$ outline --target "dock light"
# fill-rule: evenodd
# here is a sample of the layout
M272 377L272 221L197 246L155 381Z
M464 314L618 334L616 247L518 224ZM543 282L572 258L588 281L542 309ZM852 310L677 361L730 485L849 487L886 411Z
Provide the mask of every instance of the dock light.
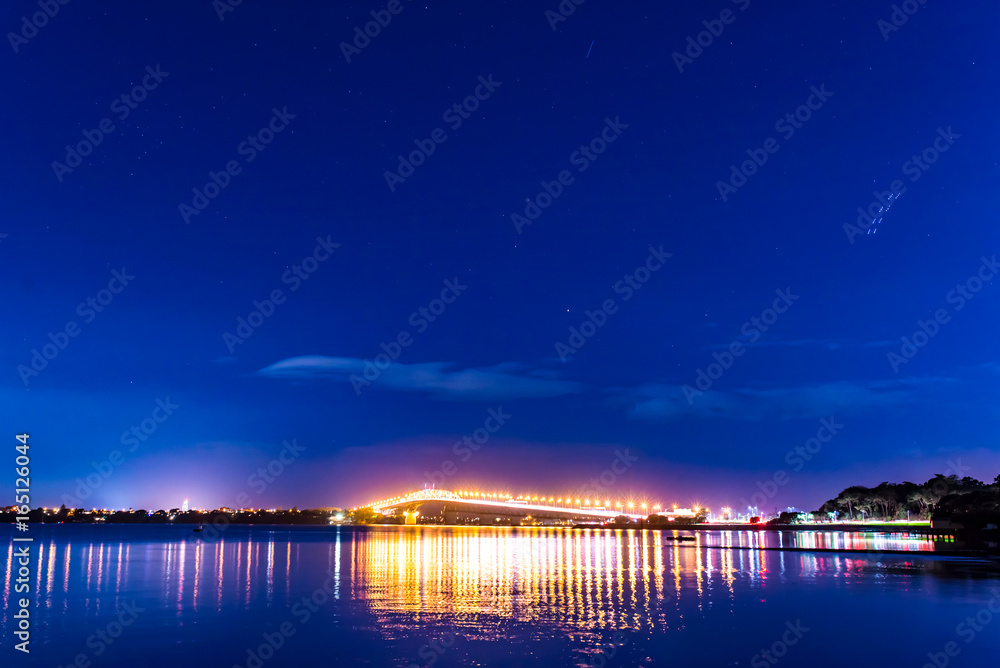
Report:
M616 504L615 504L617 508L621 508L621 504L620 502L616 502Z
M647 508L647 504L645 503L643 503L642 506L643 509L646 509Z
M558 498L560 499L557 499L557 503L562 503L562 498Z
M580 503L580 499L576 499L576 504L579 505Z
M656 510L660 510L661 508L661 506L659 505L655 505L654 508Z
M635 505L631 502L629 502L628 505L629 508L633 508L634 506Z
M606 500L605 502L605 506L610 506L611 501L610 500Z
M549 497L549 501L550 503L553 502L553 497Z

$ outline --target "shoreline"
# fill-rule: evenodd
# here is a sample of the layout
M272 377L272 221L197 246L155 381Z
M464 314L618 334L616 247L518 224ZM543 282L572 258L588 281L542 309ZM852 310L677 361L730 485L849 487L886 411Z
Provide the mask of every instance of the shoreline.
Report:
M489 525L419 525L379 524L234 524L228 525L247 528L258 527L264 530L285 529L312 529L319 533L326 529L353 528L397 527L401 529L450 528L465 529L498 528L511 530L540 529L582 530L695 532L710 531L739 531L770 532L793 531L799 532L818 531L834 531L842 533L858 532L859 527L852 525L828 525L820 527L796 525L759 526L751 525L691 525L679 527L657 525L652 527L645 526L641 528L637 525L580 527L558 526L513 526L493 527ZM977 560L988 564L992 567L1000 568L1000 555L989 551L965 548L953 549L916 550L813 547L789 546L719 545L699 541L693 536L686 536L687 540L677 540L680 536L666 538L676 548L780 552L834 554L843 554L952 558L966 560ZM38 523L53 527L58 525L116 527L132 526L189 528L198 525L191 523L175 523L110 523ZM929 538L930 527L911 527L903 528L890 525L864 525L869 532L898 533L910 533ZM954 536L952 532L935 532L935 535ZM185 535L185 537L198 540L201 534ZM925 531L911 531L915 528Z

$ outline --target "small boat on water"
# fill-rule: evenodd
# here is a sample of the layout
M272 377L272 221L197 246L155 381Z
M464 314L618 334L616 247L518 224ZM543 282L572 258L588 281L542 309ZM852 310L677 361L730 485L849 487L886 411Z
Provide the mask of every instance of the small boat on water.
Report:
M204 531L203 526L204 525L199 525L193 529L193 532L202 532Z

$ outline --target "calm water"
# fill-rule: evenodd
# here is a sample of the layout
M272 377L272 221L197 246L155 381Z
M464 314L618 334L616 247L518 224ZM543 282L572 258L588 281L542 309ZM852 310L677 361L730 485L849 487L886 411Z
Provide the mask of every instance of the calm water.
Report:
M189 527L33 525L32 589L37 592L31 661L13 650L11 590L17 567L8 550L0 569L4 571L1 636L6 665L70 666L81 654L95 666L442 666L771 666L762 649L784 666L922 666L951 641L958 653L947 666L995 666L1000 652L1000 614L995 622L989 604L1000 613L1000 579L973 564L934 556L934 544L918 538L823 533L701 532L696 543L676 543L660 532L512 528L330 527L227 527L216 539L193 533ZM913 556L759 550L755 547L793 546L911 550ZM978 629L958 624L979 614Z

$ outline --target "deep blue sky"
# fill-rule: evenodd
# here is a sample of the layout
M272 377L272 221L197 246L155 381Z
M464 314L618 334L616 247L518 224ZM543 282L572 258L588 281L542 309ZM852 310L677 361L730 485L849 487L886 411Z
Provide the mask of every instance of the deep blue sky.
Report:
M443 486L557 494L577 491L626 449L636 461L602 495L647 496L666 503L739 504L782 469L789 479L764 506L813 508L846 486L956 472L991 479L999 471L996 286L989 281L960 311L947 295L1000 250L995 215L998 141L994 2L926 3L895 32L880 30L892 3L862 3L584 3L553 31L544 12L558 3L411 3L347 62L340 46L385 5L245 1L221 21L210 1L191 3L68 3L28 40L3 54L6 142L0 169L0 260L7 325L2 331L4 425L9 434L31 432L34 501L53 506L117 449L125 458L81 506L154 507L234 505L242 492L256 505L347 506L418 487L449 458L458 468ZM849 240L843 227L897 178L907 187L874 233ZM413 341L358 397L348 378L405 330ZM448 136L413 174L390 191L384 174L438 127ZM737 340L746 346L730 368L690 405L681 388ZM555 347L609 298L617 307L594 337L563 363ZM949 319L914 357L894 371L887 356L940 308ZM773 136L779 148L737 191L722 198L716 183ZM114 126L82 164L58 180L52 165L106 117ZM573 177L558 198L519 233L511 218L565 169ZM183 219L179 207L231 160L240 170L200 214ZM222 338L277 288L285 299L248 339L229 348ZM512 417L465 462L452 445L486 423L488 409L500 407ZM831 416L845 426L799 471L785 459ZM735 19L679 73L674 55L727 8ZM168 398L179 407L131 453L120 437ZM36 376L18 369L72 320L80 331ZM673 254L629 300L613 286L646 262L651 247ZM315 250L318 237L340 245L296 291L282 276ZM293 439L304 451L266 488L247 478ZM456 130L441 114L477 90L479 76L499 83ZM787 289L799 298L759 338L743 326ZM238 145L270 123L275 108L295 116L253 160ZM584 172L572 153L601 135L608 119L627 125ZM148 67L168 73L122 121L112 102L142 83ZM466 289L423 331L412 316L455 280ZM832 93L790 137L774 124L809 100L812 87ZM77 309L123 269L134 277L99 314ZM915 182L909 159L934 145L941 128L959 136ZM3 10L4 31L18 31L37 4L18 0Z

